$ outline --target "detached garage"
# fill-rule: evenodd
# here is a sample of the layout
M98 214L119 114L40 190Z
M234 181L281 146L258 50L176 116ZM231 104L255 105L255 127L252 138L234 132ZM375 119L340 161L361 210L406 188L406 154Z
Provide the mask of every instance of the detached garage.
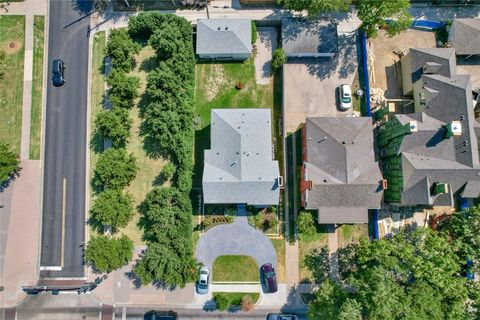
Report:
M199 19L197 22L197 30L196 53L199 59L212 60L247 60L251 55L252 49L251 38L252 40L251 19Z

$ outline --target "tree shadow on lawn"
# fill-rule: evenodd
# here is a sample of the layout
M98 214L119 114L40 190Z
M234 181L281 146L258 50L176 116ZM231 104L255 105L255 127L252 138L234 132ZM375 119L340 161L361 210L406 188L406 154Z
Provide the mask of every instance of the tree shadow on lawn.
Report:
M196 130L194 134L195 138L195 145L194 154L195 160L194 164L193 187L202 188L202 181L204 161L204 152L206 149L210 149L210 136L211 128L210 123L209 125L199 130Z

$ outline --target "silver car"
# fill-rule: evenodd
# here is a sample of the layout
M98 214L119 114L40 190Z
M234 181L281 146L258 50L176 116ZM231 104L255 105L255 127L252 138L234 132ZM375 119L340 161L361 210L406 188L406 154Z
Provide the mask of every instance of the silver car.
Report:
M340 108L343 110L347 110L351 108L352 106L352 94L350 86L347 84L342 84L340 87Z
M268 314L266 320L298 320L298 318L296 315L286 314Z
M209 275L210 273L209 269L203 266L199 269L199 279L197 285L197 293L200 294L207 294L209 289Z

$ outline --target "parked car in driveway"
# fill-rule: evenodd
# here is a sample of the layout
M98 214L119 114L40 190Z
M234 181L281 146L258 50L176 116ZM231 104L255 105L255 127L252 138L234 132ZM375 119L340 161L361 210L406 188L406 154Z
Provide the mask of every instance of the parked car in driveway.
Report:
M273 314L268 314L266 320L298 320L298 318L296 315L286 314L275 314L271 313Z
M264 281L265 287L267 293L273 293L277 291L278 290L277 285L276 277L274 268L273 268L272 264L268 263L265 264L261 266L261 273Z
M204 294L208 293L209 287L209 276L210 272L209 269L203 266L199 269L199 279L197 285L197 293L200 294Z
M343 110L347 110L351 108L352 106L352 95L350 86L347 84L342 84L340 87L340 108Z
M53 59L52 70L52 81L53 85L57 87L61 86L65 83L65 79L64 74L65 66L64 62L60 59L55 59L54 61Z
M178 318L177 313L173 311L161 311L151 310L144 315L144 320L177 320Z

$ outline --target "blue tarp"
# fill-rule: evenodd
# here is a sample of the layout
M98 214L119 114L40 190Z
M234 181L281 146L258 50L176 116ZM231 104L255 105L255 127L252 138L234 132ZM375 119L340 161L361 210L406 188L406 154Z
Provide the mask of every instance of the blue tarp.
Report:
M361 30L360 31L360 35L362 51L362 67L364 79L365 86L364 90L365 104L366 109L365 112L367 116L372 116L370 104L370 89L369 87L368 68L367 62L368 60L366 42L366 37L365 33Z
M429 20L414 20L411 26L413 28L420 29L433 30L442 28L446 26L446 22L433 21Z

